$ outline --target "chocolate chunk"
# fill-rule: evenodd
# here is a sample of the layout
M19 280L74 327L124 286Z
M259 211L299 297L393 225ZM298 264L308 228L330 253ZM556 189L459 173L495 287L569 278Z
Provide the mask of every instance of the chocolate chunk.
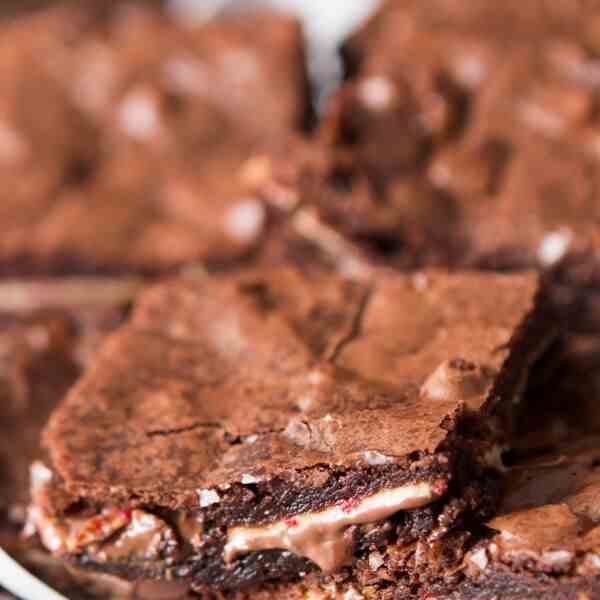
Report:
M31 522L47 545L76 564L129 577L176 577L201 590L206 586L232 591L271 581L284 581L312 570L335 574L346 565L357 569L373 535L390 549L430 537L451 538L464 521L481 519L494 506L494 476L486 456L495 445L507 442L493 424L508 418L530 363L547 334L535 275L449 274L432 270L406 276L382 271L373 283L359 283L328 272L306 274L290 268L167 282L147 290L139 300L128 323L106 341L92 370L88 371L53 416L46 434L54 471L54 477L36 490ZM177 532L154 557L136 542L135 551L123 552L130 544L120 544L136 511L153 516ZM417 576L408 563L398 569L408 578ZM100 537L73 537L81 531L99 532Z

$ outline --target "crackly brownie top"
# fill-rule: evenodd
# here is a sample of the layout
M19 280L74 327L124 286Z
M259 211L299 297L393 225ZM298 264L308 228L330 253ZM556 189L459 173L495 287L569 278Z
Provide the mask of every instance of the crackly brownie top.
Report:
M374 455L400 460L413 452L433 453L446 441L458 415L467 406L474 410L484 407L511 353L511 344L533 307L538 281L531 273L513 276L427 271L408 276L381 273L372 289L331 274L302 275L291 268L193 280L175 280L149 289L138 302L130 321L105 343L97 360L52 418L45 436L56 468L71 490L93 496L139 494L148 501L159 500L176 506L190 489L279 476L319 464L346 466L362 462L366 467Z

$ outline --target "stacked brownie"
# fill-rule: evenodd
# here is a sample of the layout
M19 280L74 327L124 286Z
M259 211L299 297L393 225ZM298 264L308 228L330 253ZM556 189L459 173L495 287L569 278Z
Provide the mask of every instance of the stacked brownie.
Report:
M410 586L451 576L455 560L469 544L469 529L495 510L498 488L496 467L530 367L547 340L549 328L534 275L448 274L432 270L406 275L381 272L373 285L355 283L335 274L305 275L293 268L165 282L142 294L127 325L107 340L92 368L80 380L51 419L45 436L55 473L34 484L34 505L29 518L45 545L74 564L131 578L154 577L187 581L198 593L251 591L270 581L288 581L317 571L316 588L338 576L360 585L374 575L367 556L379 547L383 562L395 561L384 586Z
M202 24L177 24L161 11L142 4L67 4L0 24L0 174L4 183L0 215L0 380L5 398L0 463L2 545L31 570L72 597L334 600L600 598L598 387L600 280L598 273L597 138L600 8L594 2L389 0L342 48L348 77L331 98L316 132L306 132L311 115L300 26L293 18L255 9L224 14ZM27 543L15 538L26 517Z

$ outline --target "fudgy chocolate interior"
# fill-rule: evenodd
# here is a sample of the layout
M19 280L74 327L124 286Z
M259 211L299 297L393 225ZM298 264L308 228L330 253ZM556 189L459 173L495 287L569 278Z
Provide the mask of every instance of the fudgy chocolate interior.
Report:
M182 546L172 553L166 544L160 560L111 563L111 539L102 546L109 561L99 562L85 552L71 559L77 565L129 577L162 577L169 571L174 577L188 579L196 590L211 589L236 590L276 581L281 582L298 580L299 573L308 573L316 569L314 563L288 551L269 550L247 553L228 566L222 559L227 524L245 522L250 518L247 513L240 514L240 508L249 503L250 491L246 488L230 493L231 505L224 500L221 507L190 512L157 510L156 514L174 529ZM492 473L472 472L472 463L464 460L464 470L444 498L425 507L401 512L386 520L354 528L352 535L354 560L360 562L372 549L403 548L430 537L439 539L436 549L437 557L429 561L424 571L418 572L415 565L401 564L390 570L390 580L387 585L398 584L413 586L427 578L434 581L443 575L444 568L454 564L470 544L469 540L453 538L452 532L458 527L466 530L495 512L500 480ZM309 510L334 502L338 496L346 501L356 496L359 489L361 495L388 485L394 486L407 477L405 472L393 472L383 468L380 478L374 477L373 469L362 473L354 472L345 477L343 486L324 487L316 490L317 504L304 504L302 491L310 497L310 490L302 490L292 506L280 507L277 516L297 515L303 507ZM417 471L411 474L418 479L447 477L446 463L443 469L429 468L426 475ZM369 566L365 563L353 574L353 578L368 577ZM285 495L285 488L274 483L268 493ZM261 502L259 494L252 501L267 509L271 504ZM201 531L200 543L193 537ZM468 484L476 478L479 484Z

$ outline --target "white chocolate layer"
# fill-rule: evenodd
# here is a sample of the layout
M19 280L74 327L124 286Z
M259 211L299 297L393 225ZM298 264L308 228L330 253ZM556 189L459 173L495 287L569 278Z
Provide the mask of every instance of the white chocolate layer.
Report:
M315 563L325 572L330 572L351 561L352 540L348 533L348 527L376 522L387 518L399 511L417 508L428 504L442 496L446 489L446 481L431 483L415 483L389 489L384 489L362 499L343 501L332 507L298 515L266 525L255 527L238 526L229 530L224 551L225 562L230 562L241 555L258 550L277 549L287 550L309 559Z

